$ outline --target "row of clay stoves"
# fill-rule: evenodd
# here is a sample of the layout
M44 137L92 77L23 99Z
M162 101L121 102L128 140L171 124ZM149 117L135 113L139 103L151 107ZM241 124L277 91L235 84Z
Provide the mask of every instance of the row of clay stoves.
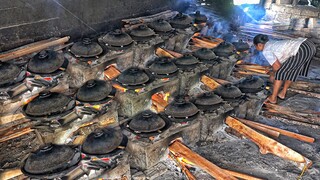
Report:
M227 43L221 44L215 49L200 49L194 52L188 51L187 46L196 29L192 24L193 19L186 15L178 14L167 21L163 20L158 20L148 24L130 27L128 32L117 30L101 37L96 41L86 38L72 45L66 53L48 50L42 51L34 56L28 61L18 61L0 64L1 78L1 102L2 109L1 113L6 114L15 113L21 107L21 111L27 118L32 120L33 126L40 134L42 143L41 148L31 154L23 162L22 170L26 176L37 179L68 178L92 179L99 178L109 179L122 178L130 179L130 168L135 168L143 171L154 166L167 156L168 146L171 141L181 137L185 143L190 145L202 140L210 140L213 133L223 125L223 121L226 115L233 112L247 116L247 112L245 102L252 102L245 93L255 94L261 91L262 84L260 80L256 78L246 79L240 82L237 87L232 85L221 86L213 92L207 90L200 81L201 76L205 74L213 77L228 78L235 62L227 58L235 53L234 47ZM155 50L158 45L185 54L181 57L173 59L155 57ZM169 104L161 111L156 112L152 107L152 96L158 93L169 94L171 98L164 100ZM108 74L110 67L114 69L113 73ZM203 23L204 19L199 17L197 21ZM245 91L245 87L253 91Z

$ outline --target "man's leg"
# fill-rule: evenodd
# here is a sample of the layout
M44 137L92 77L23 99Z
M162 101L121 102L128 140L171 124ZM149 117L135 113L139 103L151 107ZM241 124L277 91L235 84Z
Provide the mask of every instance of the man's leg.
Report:
M284 84L283 88L279 94L277 95L281 98L284 99L286 95L287 91L290 86L292 82L293 81L286 80Z
M276 103L277 101L277 97L281 86L283 81L281 80L275 80L273 84L273 90L272 95L268 97L268 100L272 103Z

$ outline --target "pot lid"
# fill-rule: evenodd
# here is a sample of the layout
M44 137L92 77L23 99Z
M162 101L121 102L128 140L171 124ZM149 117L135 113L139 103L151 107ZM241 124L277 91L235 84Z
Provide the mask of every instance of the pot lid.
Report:
M155 32L151 29L145 25L141 25L136 28L132 30L130 34L133 36L138 37L144 37L142 38L149 37L155 35Z
M202 94L197 97L194 103L195 103L195 105L205 106L209 106L218 104L222 102L223 100L222 98L212 92L207 92Z
M260 77L254 76L248 76L239 83L238 86L241 90L241 88L252 89L260 89L263 85L264 87L264 81Z
M174 73L178 71L178 69L176 65L171 61L167 58L158 58L149 66L149 70L153 73L151 74L160 75L169 75Z
M63 53L57 53L56 51L50 50L43 50L38 53L29 61L27 66L29 71L35 73L43 74L46 73L52 73L58 70L63 64L65 59Z
M219 87L215 90L215 93L222 97L222 98L227 99L232 99L239 98L242 94L242 93L239 88L231 84L227 84L223 85Z
M154 21L149 24L150 28L154 29L157 32L168 32L173 30L173 29L169 22L166 21L162 19L161 19Z
M195 115L199 112L198 108L192 103L188 101L186 101L184 97L179 96L171 103L166 107L164 111L166 115L172 118L184 118L191 117Z
M194 22L197 23L203 23L207 22L207 17L204 15L199 12L201 11L196 11L195 14L191 14L192 17L194 17Z
M100 55L103 51L102 47L96 42L91 42L93 41L89 38L85 38L81 41L77 42L72 46L70 50L72 54L73 54L77 57L84 57L82 58L94 57Z
M163 128L166 124L166 122L157 114L149 110L147 110L140 113L133 117L129 124L129 128L133 130L134 131L142 132L143 133L154 132Z
M213 51L207 48L202 48L198 50L194 53L194 56L201 60L207 61L209 60L213 60L217 58L217 57Z
M149 75L145 72L146 71L137 67L132 67L125 70L118 76L117 81L121 84L125 86L133 86L142 85L147 83L151 80L150 79Z
M236 50L240 52L242 52L250 49L250 47L248 43L244 42L242 41L244 40L239 40L238 42L234 42L232 43L235 47Z
M73 99L69 97L60 93L43 92L39 94L39 96L34 99L24 107L26 115L35 116L44 116L48 115L59 114L64 112L70 109L68 106L69 106L69 104L72 100ZM72 109L74 106L74 104L72 104Z
M119 47L124 46L130 45L133 41L131 37L131 36L126 33L121 31L120 29L116 29L115 31L112 31L105 35L102 39L102 40L106 45L115 46Z
M76 95L76 96L79 101L86 102L94 102L101 101L108 97L112 90L112 86L108 81L98 80L89 80L81 87L79 89Z
M103 129L98 129L94 132L88 135L85 141L82 146L82 152L87 154L94 155L104 155L109 153L116 149L121 144L123 137L123 135L120 129L110 128L112 127L108 127Z
M21 70L18 66L10 63L0 61L0 86L10 83L15 81L18 75L20 74Z
M47 175L60 172L65 170L77 164L81 159L80 152L76 149L71 148L70 146L64 145L57 145L52 144L45 146L30 154L27 159L26 159L22 168L23 172L26 172L28 176L29 174L36 175Z
M234 45L230 43L224 42L223 42L218 45L220 46L217 46L217 47L213 49L214 53L218 56L227 57L233 54L235 49Z
M191 26L192 22L192 18L189 16L185 14L180 13L176 15L170 22L171 26L174 28L186 28Z
M195 65L199 63L199 60L190 54L185 54L184 56L175 60L175 64L179 67L180 66L190 66Z

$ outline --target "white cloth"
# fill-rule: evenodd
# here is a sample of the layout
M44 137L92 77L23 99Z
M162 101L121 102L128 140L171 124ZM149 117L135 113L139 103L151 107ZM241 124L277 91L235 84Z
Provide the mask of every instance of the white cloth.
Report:
M264 56L271 66L272 65L273 65L277 58L282 65L288 58L296 55L298 51L300 46L306 39L307 38L298 38L296 39L285 40L281 40L275 41L277 40L271 40L266 43L264 48L263 52L262 52Z

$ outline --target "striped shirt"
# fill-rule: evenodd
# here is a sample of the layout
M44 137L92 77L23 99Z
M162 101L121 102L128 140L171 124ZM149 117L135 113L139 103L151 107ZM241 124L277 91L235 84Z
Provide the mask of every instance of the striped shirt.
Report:
M264 48L263 52L262 52L264 56L271 66L272 65L273 65L277 58L282 65L288 58L296 55L298 51L300 46L306 39L307 38L298 38L296 39L285 40L281 40L275 41L277 40L271 40L266 43Z

